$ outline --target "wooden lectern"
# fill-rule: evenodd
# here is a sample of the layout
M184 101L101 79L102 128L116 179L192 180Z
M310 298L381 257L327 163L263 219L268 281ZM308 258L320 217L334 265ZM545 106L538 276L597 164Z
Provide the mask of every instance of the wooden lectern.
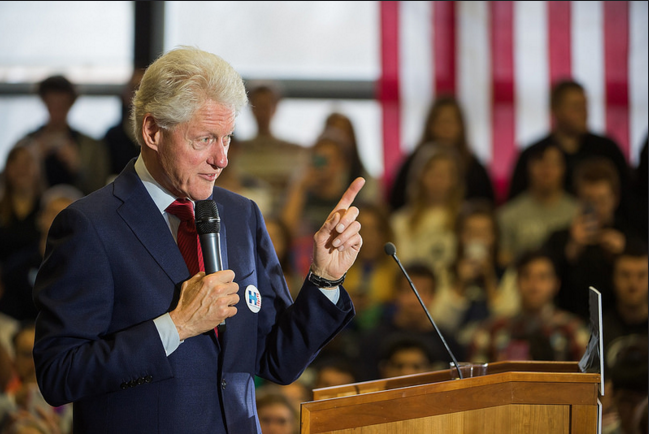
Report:
M581 373L576 362L498 362L487 365L487 375L459 380L451 380L451 370L447 370L314 390L314 401L301 404L301 434L385 434L389 433L410 434L430 433L469 434L555 434L596 434L598 410L597 404L600 375Z

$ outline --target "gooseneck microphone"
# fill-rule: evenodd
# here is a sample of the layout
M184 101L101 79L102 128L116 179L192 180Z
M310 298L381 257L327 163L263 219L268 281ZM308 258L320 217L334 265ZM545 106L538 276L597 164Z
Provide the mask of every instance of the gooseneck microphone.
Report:
M408 274L402 265L396 254L396 247L393 243L389 242L384 245L384 250L386 254L394 258L408 282L431 323L435 329L452 360L458 373L459 378L463 380L463 376L459 367L459 365L454 355L450 349L442 334L430 314Z
M199 237L203 258L205 273L210 274L223 270L220 237L221 221L216 204L213 200L206 200L196 201L195 210L195 217L196 229ZM225 326L225 320L219 326Z

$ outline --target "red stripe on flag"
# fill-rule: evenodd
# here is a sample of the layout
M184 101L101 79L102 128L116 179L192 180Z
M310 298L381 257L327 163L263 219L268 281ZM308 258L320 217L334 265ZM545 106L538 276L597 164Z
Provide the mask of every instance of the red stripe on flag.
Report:
M571 8L570 1L547 1L548 25L548 41L549 73L550 85L551 87L559 81L563 79L569 79L571 76Z
M448 95L455 95L456 91L456 2L452 1L435 1L433 4L433 13L434 51L433 55L434 61L434 83L435 95L447 94Z
M383 180L386 191L392 183L397 169L401 161L400 130L399 73L399 2L391 1L380 2L381 40L381 76L379 81L378 98L382 107L383 151L384 174Z
M493 156L491 166L491 172L499 202L506 197L509 177L516 151L515 140L515 102L513 36L513 1L508 1L489 1L491 34L490 42L491 50L492 96L492 138Z
M628 63L629 49L629 3L625 1L604 1L604 69L606 101L606 125L607 133L618 142L624 155L628 158L630 154L629 121L629 85L628 81L629 73Z

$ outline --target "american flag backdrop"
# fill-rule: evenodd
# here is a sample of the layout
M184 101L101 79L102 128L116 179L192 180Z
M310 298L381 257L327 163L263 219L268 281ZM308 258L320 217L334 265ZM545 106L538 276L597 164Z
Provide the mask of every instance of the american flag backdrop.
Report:
M509 177L519 149L544 136L550 129L549 94L552 84L561 79L572 78L585 87L589 100L589 124L593 132L608 135L618 142L631 164L635 165L647 132L648 120L648 2L630 1L484 1L428 1L380 2L381 32L381 75L378 91L383 110L383 124L385 180L389 183L394 175L403 154L409 152L419 139L427 110L436 95L453 93L463 105L471 148L489 169L500 198L505 193Z

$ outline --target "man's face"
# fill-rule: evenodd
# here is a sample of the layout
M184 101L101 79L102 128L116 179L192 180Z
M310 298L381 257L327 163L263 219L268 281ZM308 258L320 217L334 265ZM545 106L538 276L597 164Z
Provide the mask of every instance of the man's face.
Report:
M389 378L398 376L409 375L428 372L430 368L430 362L425 354L421 349L414 347L400 350L393 355L382 370L382 377Z
M543 153L542 158L531 160L529 164L530 187L536 191L547 193L554 192L562 189L565 170L565 164L563 155L559 149L554 147L549 147Z
M339 370L333 367L325 367L321 369L318 375L315 388L321 388L338 386L355 382L355 377L348 372Z
M594 208L600 226L609 223L613 221L616 208L618 203L616 195L609 183L605 181L596 181L598 182L581 183L578 188L578 195L581 202L591 204Z
M250 101L251 108L253 115L259 124L268 125L275 113L277 105L277 101L275 95L269 91L260 91L251 96Z
M587 103L587 98L583 91L576 89L571 89L564 92L553 112L556 122L556 127L570 134L574 134L578 135L587 133L587 120L588 116Z
M231 138L235 124L235 111L231 108L209 100L205 105L196 112L191 120L183 124L177 125L173 131L162 130L153 148L158 153L153 164L153 170L147 165L152 174L161 185L176 197L187 197L193 200L205 200L211 195L215 180L228 163L227 156Z
M290 409L279 403L263 406L258 410L258 414L261 428L263 434L292 434L294 431L296 422Z
M631 307L645 305L647 301L649 282L649 266L647 257L621 256L616 262L613 276L614 284L614 288L618 303Z
M559 282L555 274L554 267L548 258L538 258L528 263L519 273L517 278L519 291L521 296L521 304L526 311L533 312L537 312L550 303L559 287Z
M66 92L50 91L43 95L42 99L49 114L51 124L58 126L66 125L67 121L67 116L74 103L74 96Z
M396 301L399 309L400 314L409 319L415 323L419 322L421 318L426 318L421 306L416 296L413 292L407 280L403 278L400 285L397 289ZM434 283L427 277L414 275L410 278L417 289L423 302L426 306L431 306L434 296Z

